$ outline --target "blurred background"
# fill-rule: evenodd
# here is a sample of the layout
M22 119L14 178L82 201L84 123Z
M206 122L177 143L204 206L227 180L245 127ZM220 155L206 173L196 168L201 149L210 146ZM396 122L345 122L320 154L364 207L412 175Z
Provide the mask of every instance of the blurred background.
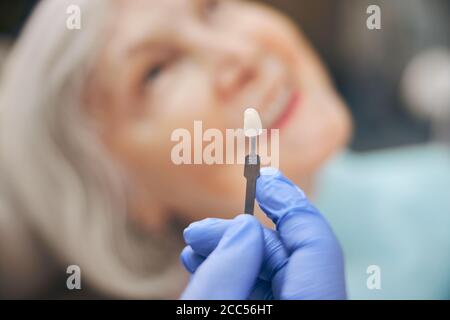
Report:
M450 299L450 37L450 0L261 0L291 17L304 32L329 69L339 91L347 102L354 120L354 134L348 150L331 165L325 168L318 184L318 196L315 202L331 223L341 242L346 256L347 279L350 298L364 299L381 298L425 298ZM0 0L0 71L4 59L38 0ZM369 291L366 286L366 268L373 263L382 267L383 282L381 291ZM368 5L378 5L381 9L381 30L369 30L366 26Z
M343 1L325 0L261 0L290 16L302 28L329 68L339 90L350 106L355 122L355 133L350 147L357 152L419 143L436 140L448 141L450 117L449 93L444 91L448 86L441 82L449 81L450 55L450 0L347 0ZM5 56L9 46L20 32L22 26L38 0L0 0L0 60ZM366 8L370 5L378 5L381 9L382 30L369 30L366 26ZM427 85L427 90L415 89L423 83ZM440 73L437 77L434 71Z

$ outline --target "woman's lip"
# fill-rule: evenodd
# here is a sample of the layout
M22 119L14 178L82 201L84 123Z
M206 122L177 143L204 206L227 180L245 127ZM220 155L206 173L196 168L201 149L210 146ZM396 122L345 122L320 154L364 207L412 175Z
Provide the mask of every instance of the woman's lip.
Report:
M290 98L289 98L287 103L283 109L283 111L279 117L270 125L268 129L281 129L288 121L299 104L299 92L295 90L291 93Z

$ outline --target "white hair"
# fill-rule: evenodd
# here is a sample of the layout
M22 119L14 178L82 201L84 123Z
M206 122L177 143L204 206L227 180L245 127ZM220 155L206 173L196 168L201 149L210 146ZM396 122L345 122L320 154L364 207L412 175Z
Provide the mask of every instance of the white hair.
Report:
M36 242L41 241L50 248L60 262L79 265L84 279L96 288L117 297L146 298L167 298L176 294L183 282L184 274L180 272L177 253L167 244L161 243L136 228L128 219L125 181L121 173L90 126L82 109L82 85L92 67L105 32L112 2L107 0L44 0L39 4L14 47L4 68L0 90L0 276L11 285L2 287L20 291L19 282L27 289L40 276L38 271L47 269L49 262L34 249ZM82 15L81 30L70 30L66 27L67 7L74 4L80 7Z

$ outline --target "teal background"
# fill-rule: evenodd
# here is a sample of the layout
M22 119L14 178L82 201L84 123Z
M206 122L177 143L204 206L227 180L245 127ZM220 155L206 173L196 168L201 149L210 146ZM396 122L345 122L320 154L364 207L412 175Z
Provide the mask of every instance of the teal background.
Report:
M354 299L450 299L450 151L448 147L430 144L361 153L347 151L330 161L321 174L317 188L317 197L314 201L323 214L328 218L342 244L346 260L346 273L349 298ZM369 265L378 265L381 269L381 290L369 290L365 284L369 275L365 272Z

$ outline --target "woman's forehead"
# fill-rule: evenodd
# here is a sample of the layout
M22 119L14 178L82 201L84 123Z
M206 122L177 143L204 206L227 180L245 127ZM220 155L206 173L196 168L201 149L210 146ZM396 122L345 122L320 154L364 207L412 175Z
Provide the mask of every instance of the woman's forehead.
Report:
M158 14L182 15L190 12L194 9L199 6L203 3L211 0L119 0L119 6L121 10L125 10L131 12L137 11L143 13L143 14L148 13L151 11Z
M174 3L182 3L186 0L172 0L168 1L154 0L120 0L121 4L112 19L112 28L108 45L108 50L112 50L108 54L121 59L127 56L138 48L141 44L150 40L166 39L174 30L179 29L178 25L181 23L182 17L185 13L181 10L176 10ZM173 4L168 5L169 2Z
M121 47L127 47L132 46L150 38L162 38L166 37L175 31L183 29L180 26L191 17L195 11L195 5L204 0L172 0L168 1L156 0L120 0L121 5L114 19L115 31L115 36L122 43Z

